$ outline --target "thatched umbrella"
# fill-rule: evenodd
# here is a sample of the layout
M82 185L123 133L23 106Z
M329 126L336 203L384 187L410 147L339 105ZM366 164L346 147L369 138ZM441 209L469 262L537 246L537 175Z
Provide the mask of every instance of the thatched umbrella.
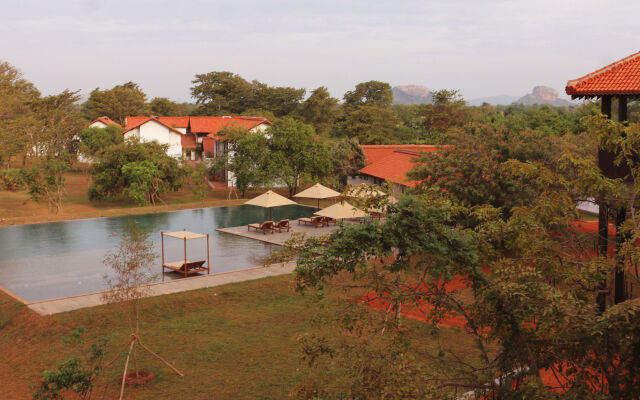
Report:
M318 211L313 214L317 215L337 219L358 218L362 218L368 215L366 212L359 209L353 206L347 202L343 201Z
M252 199L243 204L252 205L269 209L269 220L273 219L272 218L272 208L275 207L289 205L298 205L295 202L270 190L263 194Z
M317 182L316 184L305 190L293 196L294 197L309 198L318 200L318 208L320 208L319 205L321 199L331 198L340 196L340 193L324 186Z

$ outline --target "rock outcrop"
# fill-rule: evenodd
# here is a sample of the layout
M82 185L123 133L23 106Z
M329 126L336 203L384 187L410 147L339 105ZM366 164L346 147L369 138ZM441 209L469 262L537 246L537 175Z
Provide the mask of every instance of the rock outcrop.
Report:
M515 101L515 103L524 104L524 105L545 104L556 106L570 106L574 104L564 99L558 99L558 92L554 89L550 87L542 86L534 86L532 93L526 95Z
M422 104L428 104L432 103L432 94L427 87L416 85L404 85L400 86L392 87L394 101L392 102L395 104L411 105Z

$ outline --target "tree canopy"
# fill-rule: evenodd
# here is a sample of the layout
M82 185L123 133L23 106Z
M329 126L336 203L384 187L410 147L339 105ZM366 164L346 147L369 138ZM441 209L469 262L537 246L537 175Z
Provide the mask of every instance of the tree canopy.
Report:
M124 127L126 116L147 114L146 96L138 84L132 82L128 82L109 89L101 90L97 88L92 91L85 105L86 114L88 119L92 120L102 116L107 116Z

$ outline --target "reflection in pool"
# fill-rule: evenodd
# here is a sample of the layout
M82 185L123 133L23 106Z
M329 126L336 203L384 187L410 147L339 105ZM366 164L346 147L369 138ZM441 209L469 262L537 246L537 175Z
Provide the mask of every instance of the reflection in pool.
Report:
M102 263L105 254L118 244L120 235L130 220L149 232L158 256L152 268L160 281L160 233L185 229L200 233L210 233L211 273L230 271L259 265L272 251L273 245L233 235L217 232L217 228L236 226L262 221L268 218L268 210L250 206L209 208L130 216L102 218L4 227L0 227L0 285L29 301L33 301L105 290L104 276L108 271ZM273 219L296 218L311 215L315 209L299 206L286 206L273 209ZM179 240L165 240L165 256L168 262L178 260L183 256L183 242ZM206 242L202 240L188 242L188 255L202 255L206 259ZM164 278L177 277L173 274L167 274Z

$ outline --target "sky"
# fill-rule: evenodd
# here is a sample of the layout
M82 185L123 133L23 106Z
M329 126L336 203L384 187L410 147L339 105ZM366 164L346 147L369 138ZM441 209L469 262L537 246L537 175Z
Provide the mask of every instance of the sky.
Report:
M233 71L248 80L257 80L273 86L291 86L310 90L325 85L334 97L340 97L358 83L370 80L388 81L392 86L410 84L422 85L432 89L459 89L466 99L506 94L521 97L537 85L551 86L563 95L567 80L577 78L640 50L640 2L636 0L533 0L519 1L445 0L437 1L385 0L317 0L313 1L247 0L153 0L0 0L0 60L7 61L16 67L45 94L55 94L67 88L87 93L96 88L106 89L128 81L137 82L150 97L168 97L177 101L192 101L189 88L196 74L214 71Z

